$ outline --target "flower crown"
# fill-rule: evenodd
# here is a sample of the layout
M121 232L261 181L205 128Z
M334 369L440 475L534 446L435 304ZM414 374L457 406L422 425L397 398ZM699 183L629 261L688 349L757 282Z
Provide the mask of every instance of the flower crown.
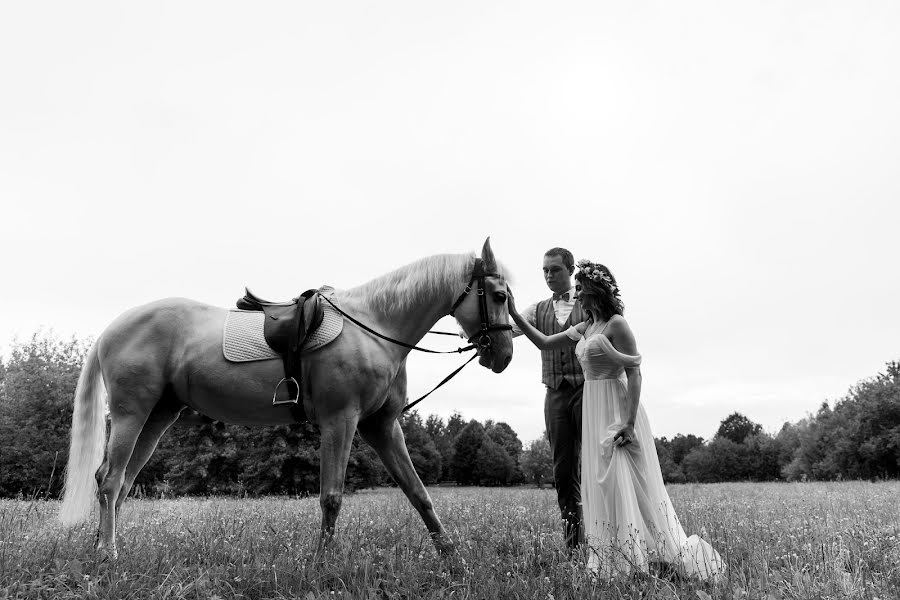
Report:
M618 288L607 271L604 270L601 266L586 259L581 259L576 264L582 277L609 288L614 297L618 295Z

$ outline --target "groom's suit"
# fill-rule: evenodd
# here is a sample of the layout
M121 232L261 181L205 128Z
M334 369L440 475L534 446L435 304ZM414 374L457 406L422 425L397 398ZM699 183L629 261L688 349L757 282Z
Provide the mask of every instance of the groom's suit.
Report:
M581 505L579 466L581 439L581 407L584 377L573 347L569 346L560 350L542 350L542 380L546 387L544 412L546 428L553 456L555 482L560 510L565 523L566 544L573 549L579 542L581 518ZM585 317L579 302L575 301L573 287L568 300L548 298L530 307L524 313L525 318L540 331L547 336L565 331L569 327L583 321ZM571 307L571 311L561 324L559 318Z

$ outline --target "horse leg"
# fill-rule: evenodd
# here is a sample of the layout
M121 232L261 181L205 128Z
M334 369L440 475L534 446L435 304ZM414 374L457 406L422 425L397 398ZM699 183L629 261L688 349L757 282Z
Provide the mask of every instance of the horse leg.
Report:
M178 418L184 406L169 401L165 398L152 411L141 431L125 471L124 482L116 500L115 512L117 517L122 504L128 496L137 476L149 460L156 448L161 438L167 430Z
M359 427L360 435L378 454L392 478L403 491L424 522L438 551L442 554L452 554L455 550L454 545L444 529L433 507L433 503L424 485L416 472L407 450L403 433L399 422L394 418L387 418L373 422L361 423Z
M112 559L117 558L116 541L116 509L125 478L125 472L145 423L162 396L163 390L160 386L155 394L151 391L154 387L145 377L142 382L132 382L128 385L108 385L110 432L104 462L97 471L100 514L98 550L105 550ZM115 383L120 379L113 375L109 378Z
M124 481L125 470L146 419L146 414L140 415L133 413L122 415L111 415L111 425L110 436L107 447L107 456L104 464L97 473L104 471L98 487L100 510L99 540L98 549L107 551L110 557L115 559L117 555L115 539L116 529L116 513L117 499Z
M97 484L97 496L100 501L100 506L101 526L98 526L95 538L95 547L100 550L101 546L101 536L103 517L103 503L99 491L108 471L109 464L108 453L108 443L107 445L107 449L104 453L103 461L96 471L94 476Z
M320 550L334 536L335 526L342 502L343 486L353 438L356 428L358 416L336 415L335 418L320 421L320 500L322 519L319 546Z

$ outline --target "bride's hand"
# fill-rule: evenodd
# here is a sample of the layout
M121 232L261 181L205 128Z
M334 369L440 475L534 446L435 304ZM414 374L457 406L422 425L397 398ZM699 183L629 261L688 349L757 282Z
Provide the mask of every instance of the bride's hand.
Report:
M634 426L629 424L620 429L613 439L613 441L618 447L623 447L634 442L636 438L636 435L634 430Z

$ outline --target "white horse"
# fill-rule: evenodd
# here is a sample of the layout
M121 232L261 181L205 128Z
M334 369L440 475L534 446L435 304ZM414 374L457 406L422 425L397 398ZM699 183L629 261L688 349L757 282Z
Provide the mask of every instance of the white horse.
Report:
M272 406L272 387L284 374L281 360L234 363L222 357L222 332L227 310L186 299L164 299L129 310L111 323L95 342L85 360L76 391L68 468L59 519L69 524L87 520L98 496L100 507L98 547L116 558L116 516L137 477L165 432L187 406L215 420L244 425L274 425L294 422L289 406ZM405 360L410 349L379 338L345 319L343 331L334 341L304 358L301 380L309 391L302 400L305 413L320 429L320 502L322 513L320 544L332 536L342 500L345 472L355 431L376 450L388 471L418 511L440 552L452 551L453 546L433 508L432 501L414 469L397 419L407 401ZM342 310L383 335L414 345L439 319L452 312L466 333L480 338L480 364L499 374L512 359L512 338L508 329L507 286L487 239L478 260L474 254L443 254L421 259L353 289L334 292L333 300ZM483 288L467 295L476 265L484 270ZM107 443L103 388L108 392L110 432ZM496 324L488 331L483 321Z

